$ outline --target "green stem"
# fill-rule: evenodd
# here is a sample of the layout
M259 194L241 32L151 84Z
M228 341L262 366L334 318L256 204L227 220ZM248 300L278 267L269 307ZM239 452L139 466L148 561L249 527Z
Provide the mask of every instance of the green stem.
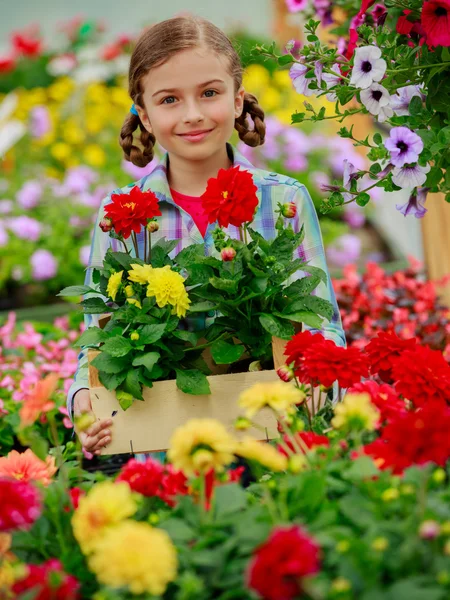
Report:
M433 68L439 66L449 66L450 68L450 61L448 62L437 63L426 65L414 65L410 67L406 68L396 69L389 69L385 72L388 73L393 73L393 74L397 73L410 71L412 69L420 70L429 68Z
M278 523L280 519L278 514L277 507L271 493L270 489L266 485L264 488L265 503L268 509L270 515L274 524Z
M139 258L139 256L137 240L135 232L133 231L131 234L133 244L135 251L135 257L138 258Z
M377 180L374 184L364 189L357 192L352 192L348 190L342 190L354 196L358 196L360 194L364 193L377 186L379 182L386 180L388 178L389 174L387 175L381 179ZM343 204L343 205L351 203L355 200L353 199L346 201Z
M147 262L147 242L150 235L150 234L146 227L144 233L144 253L143 258L144 262Z
M203 349L209 347L211 344L211 342L206 342L208 343L204 344L190 348L185 349L184 351L187 352ZM228 332L224 332L217 338L213 341L215 342L219 340L224 338L228 339L232 335Z
M120 240L124 247L126 253L128 254L129 252L126 244L123 238L120 238Z
M152 253L151 234L149 232L148 247L148 255L147 260L148 264L151 264L152 254Z

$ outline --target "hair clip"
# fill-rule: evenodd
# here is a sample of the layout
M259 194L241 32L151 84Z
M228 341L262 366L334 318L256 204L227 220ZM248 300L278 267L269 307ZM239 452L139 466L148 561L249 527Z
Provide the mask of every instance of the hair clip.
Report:
M138 112L137 111L134 103L133 103L130 109L130 112L135 115L138 116L139 116Z

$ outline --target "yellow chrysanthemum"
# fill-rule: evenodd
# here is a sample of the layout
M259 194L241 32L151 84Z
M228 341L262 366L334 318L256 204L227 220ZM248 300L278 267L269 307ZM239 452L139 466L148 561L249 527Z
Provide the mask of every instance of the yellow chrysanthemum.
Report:
M62 142L58 142L51 147L50 152L54 158L62 162L66 160L70 157L72 151L70 146L67 144Z
M99 582L112 588L128 587L131 593L136 595L147 593L157 596L164 594L168 584L176 579L178 564L176 550L168 534L164 531L156 529L145 523L128 520L110 529L98 544L93 555L89 559L89 567L96 575Z
M288 465L288 461L287 457L279 452L272 446L264 442L259 442L251 438L246 438L239 443L235 451L235 454L244 458L255 461L275 472L283 471L287 469Z
M103 149L97 144L89 144L84 150L83 155L85 160L90 166L97 167L101 167L105 165L106 161L106 155Z
M137 308L141 309L142 308L142 304L141 303L138 299L134 298L127 298L127 303L137 306Z
M133 263L131 265L132 269L128 273L128 280L135 283L144 284L148 283L149 277L152 270L152 266L147 264L141 265Z
M80 499L79 504L72 518L72 524L74 535L84 553L88 554L93 551L99 540L103 537L110 527L133 515L137 509L137 504L133 493L127 483L121 482L104 481L95 485L86 496Z
M122 281L123 269L122 271L115 273L111 275L108 281L107 288L107 293L114 302Z
M332 426L337 429L358 430L365 430L370 431L375 429L380 419L380 413L372 403L369 393L353 393L346 395L341 403L337 404L334 410L334 417L331 422Z
M191 302L184 285L184 279L179 273L172 271L169 265L164 266L166 267L152 269L148 279L147 296L156 298L157 305L161 308L169 304L174 308L173 313L180 317L185 316Z
M206 472L213 468L216 472L223 471L225 466L231 463L235 459L233 454L236 442L221 423L213 419L191 419L184 425L176 429L170 441L170 447L168 451L168 458L176 468L181 470L187 475L191 475L197 472Z
M280 413L284 413L290 409L295 405L301 403L305 398L305 394L300 390L289 383L277 381L272 383L258 383L243 392L239 398L239 406L245 410L247 418L251 419L258 411L267 406Z

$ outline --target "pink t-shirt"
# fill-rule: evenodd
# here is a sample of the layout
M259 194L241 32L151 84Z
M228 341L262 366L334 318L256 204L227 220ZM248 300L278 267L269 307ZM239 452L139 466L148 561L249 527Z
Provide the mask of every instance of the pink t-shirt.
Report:
M195 197L182 194L172 189L170 189L171 194L174 201L178 206L190 214L201 234L204 238L208 225L208 218L202 207L201 197Z

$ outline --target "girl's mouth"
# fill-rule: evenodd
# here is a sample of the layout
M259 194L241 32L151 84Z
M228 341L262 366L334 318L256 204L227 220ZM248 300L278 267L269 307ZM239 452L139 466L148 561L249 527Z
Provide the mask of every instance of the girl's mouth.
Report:
M214 129L206 129L202 130L197 130L183 134L178 134L178 136L188 141L193 142L197 142L202 140Z

